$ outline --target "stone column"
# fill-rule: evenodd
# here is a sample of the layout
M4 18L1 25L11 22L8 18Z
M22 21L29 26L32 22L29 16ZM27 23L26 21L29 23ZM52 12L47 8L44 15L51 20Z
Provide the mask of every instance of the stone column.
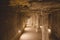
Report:
M42 32L42 40L49 40L48 28L48 14L46 14L43 12L41 12L42 15L40 17L40 23L41 27L40 25Z
M35 22L36 24L35 19L35 14L33 12L32 19L32 27L35 28Z

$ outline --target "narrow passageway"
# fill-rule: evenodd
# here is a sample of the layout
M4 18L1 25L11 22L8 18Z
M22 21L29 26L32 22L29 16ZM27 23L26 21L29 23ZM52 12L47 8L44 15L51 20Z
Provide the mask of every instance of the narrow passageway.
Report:
M39 26L38 21L39 23L38 18L38 14L34 14L30 16L31 17L27 19L25 25L26 27L24 29L24 33L21 35L19 40L42 40L42 35L41 28Z
M42 40L41 30L40 29L37 33L36 30L36 28L26 27L28 28L25 28L24 32L21 36L19 40Z

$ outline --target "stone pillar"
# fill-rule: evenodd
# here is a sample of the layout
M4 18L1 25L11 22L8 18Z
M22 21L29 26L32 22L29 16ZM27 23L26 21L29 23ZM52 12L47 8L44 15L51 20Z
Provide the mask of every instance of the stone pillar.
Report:
M37 26L37 19L38 21L37 17L37 13L33 13L32 18L32 23L34 28L38 27Z
M32 27L35 28L35 14L33 12L32 19Z
M49 40L48 28L48 14L45 15L45 13L41 13L44 14L40 16L40 23L41 27L40 25L42 32L42 40Z
M36 18L35 16L36 24L35 22L36 28L36 32L40 31L39 30L39 16L37 12L36 14Z

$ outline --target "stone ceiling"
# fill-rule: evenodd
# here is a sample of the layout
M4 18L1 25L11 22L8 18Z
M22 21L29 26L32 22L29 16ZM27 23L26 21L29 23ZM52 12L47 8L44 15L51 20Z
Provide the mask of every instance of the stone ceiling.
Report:
M22 10L23 13L23 11L29 13L29 12L32 13L40 13L42 9L42 12L46 13L45 14L53 11L60 10L60 3L57 3L53 2L55 3L51 2L46 2L48 3L40 2L42 3L38 2L33 2L32 1L31 6L26 5L30 8L28 9Z
M9 7L10 6L17 6L21 5L22 7L20 11L22 12L29 13L30 16L31 14L32 13L40 13L42 9L43 12L48 12L46 13L53 11L60 10L60 3L58 2L30 2L27 0L11 0L10 3ZM24 6L28 7L25 9ZM24 9L23 10L23 8L24 8Z

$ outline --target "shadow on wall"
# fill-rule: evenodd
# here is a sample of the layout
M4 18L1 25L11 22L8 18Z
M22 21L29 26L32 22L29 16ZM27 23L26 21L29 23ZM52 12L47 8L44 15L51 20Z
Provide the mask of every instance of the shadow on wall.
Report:
M55 34L56 33L51 33L50 36L50 40L60 40Z

